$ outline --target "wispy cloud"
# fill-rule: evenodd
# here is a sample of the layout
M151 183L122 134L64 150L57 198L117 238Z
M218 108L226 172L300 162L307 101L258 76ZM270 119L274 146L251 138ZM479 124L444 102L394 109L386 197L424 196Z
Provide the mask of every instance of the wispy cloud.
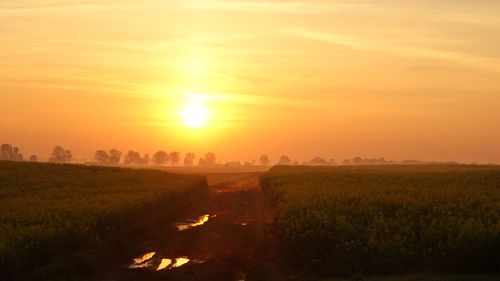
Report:
M184 8L193 9L226 10L274 13L298 13L302 14L307 13L325 13L349 9L367 9L376 7L379 5L366 3L359 3L337 2L333 3L308 1L310 2L290 2L286 1L274 2L231 2L207 1L206 2L197 4L187 5Z
M388 44L378 40L371 40L368 38L355 37L355 36L340 35L333 33L327 33L307 30L303 29L288 28L286 29L281 29L280 32L291 35L303 38L320 41L332 44L337 44L349 47L355 50L362 50L383 52L406 56L431 58L449 61L492 71L500 71L500 60L476 55L453 51L444 50L422 46L409 46Z

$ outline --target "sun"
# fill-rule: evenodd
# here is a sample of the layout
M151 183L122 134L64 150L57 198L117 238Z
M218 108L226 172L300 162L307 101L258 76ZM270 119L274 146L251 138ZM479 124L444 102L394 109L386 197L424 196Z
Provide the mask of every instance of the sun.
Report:
M209 112L207 107L200 98L191 98L189 102L183 107L181 114L184 126L196 128L201 127L205 127L209 118Z

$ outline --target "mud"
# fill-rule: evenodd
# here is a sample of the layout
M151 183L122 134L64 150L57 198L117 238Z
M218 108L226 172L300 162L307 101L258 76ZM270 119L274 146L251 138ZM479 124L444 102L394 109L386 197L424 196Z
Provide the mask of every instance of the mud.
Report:
M259 172L246 174L225 176L221 174L209 176L208 180L211 185L211 196L208 204L194 208L186 217L184 222L172 225L177 231L171 232L157 241L152 241L138 257L129 257L132 263L110 272L104 280L132 280L136 281L147 280L206 280L229 281L244 280L248 281L257 280L289 280L283 276L286 271L279 255L277 244L270 231L270 223L273 214L265 207L258 183ZM143 254L155 252L154 256L148 256L149 260L144 260Z

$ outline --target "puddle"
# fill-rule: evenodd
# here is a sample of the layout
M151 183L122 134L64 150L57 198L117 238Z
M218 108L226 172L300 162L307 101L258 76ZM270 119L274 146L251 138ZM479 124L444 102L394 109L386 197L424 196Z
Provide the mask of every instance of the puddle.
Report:
M192 260L185 256L182 256L177 258L173 261L170 259L162 259L160 264L156 270L157 271L168 269L178 268L183 266L188 263L202 263L205 261L196 260Z
M153 264L153 262L152 257L157 253L155 252L149 252L137 258L135 258L133 259L133 263L130 265L129 266L130 269L145 268L151 267Z
M208 221L210 217L207 213L206 215L201 216L196 220L187 220L184 222L175 224L179 232L185 230L198 226L202 225Z
M174 264L172 266L173 268L177 267L181 267L182 266L190 261L190 259L186 257L178 257L180 258L176 258L176 260Z
M188 263L204 263L204 261L198 260L192 260L186 256L180 256L173 260L168 258L162 258L159 265L155 270L158 271L182 267ZM150 252L138 257L133 259L133 263L128 266L129 269L146 269L151 268L152 270L155 263L156 258L152 258L155 256L156 252Z
M172 262L172 260L170 259L162 259L160 264L156 270L157 271L163 270L164 269L168 267Z

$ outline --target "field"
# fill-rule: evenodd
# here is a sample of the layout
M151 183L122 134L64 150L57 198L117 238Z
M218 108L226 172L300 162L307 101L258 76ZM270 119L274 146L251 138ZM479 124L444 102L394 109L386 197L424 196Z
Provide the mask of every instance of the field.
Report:
M498 272L500 261L500 168L493 166L380 166L336 167L274 167L261 178L263 192L276 211L273 226L273 230L279 241L285 257L297 267L330 276L350 276L358 274L401 274L425 272L460 273L475 273Z
M407 281L440 280L458 281L481 280L498 280L500 259L500 168L495 166L347 166L329 167L277 166L261 174L263 168L179 167L148 170L110 167L32 163L0 162L0 274L4 280L118 280L126 281L171 280L255 281L260 280L339 280ZM193 261L181 267L157 271L160 260L187 257ZM132 259L151 252L157 252L151 260L151 268L128 269ZM206 214L209 221L186 230L178 231L176 224L190 221Z
M124 169L74 165L4 162L0 162L0 270L3 280L39 279L62 280L70 280L89 273L112 253L123 253L134 246L130 241L140 237L155 235L153 226L160 215L163 222L167 222L182 208L188 207L191 201L200 201L207 190L206 177L172 174L161 171ZM158 213L158 208L164 211Z

